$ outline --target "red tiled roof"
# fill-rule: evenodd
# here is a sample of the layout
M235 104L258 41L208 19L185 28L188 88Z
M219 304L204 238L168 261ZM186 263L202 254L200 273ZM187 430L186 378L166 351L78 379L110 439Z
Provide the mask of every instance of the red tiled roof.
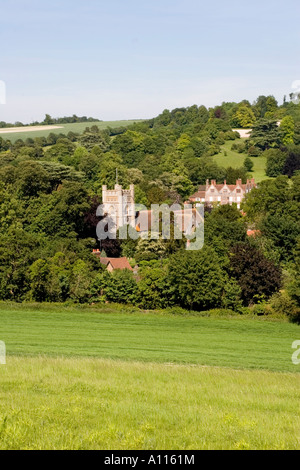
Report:
M129 263L128 259L126 257L118 258L100 257L99 259L101 263L107 266L110 263L113 269L126 269L133 270Z
M197 198L205 198L206 191L204 190L200 190L202 191L199 191L195 193L191 196L190 197L191 200Z
M224 186L224 184L215 184L214 186L219 192ZM229 188L229 185L228 186Z
M217 184L213 186L219 191L224 188L225 185L231 192L235 190L238 186L235 184ZM246 184L240 184L239 187L241 187L245 192L246 188Z
M247 234L248 236L252 236L254 237L258 235L260 235L261 231L260 233L260 230L247 230Z
M93 250L93 253L97 255L99 259L100 263L106 266L110 263L113 269L126 269L133 270L129 263L128 259L125 257L119 258L101 257L100 255L100 251L98 250Z

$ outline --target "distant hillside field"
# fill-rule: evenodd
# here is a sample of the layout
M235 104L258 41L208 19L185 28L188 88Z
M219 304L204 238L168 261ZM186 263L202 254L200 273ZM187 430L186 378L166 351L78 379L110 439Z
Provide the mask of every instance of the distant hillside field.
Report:
M67 135L70 131L71 132L82 134L86 127L90 127L94 125L98 126L100 130L101 129L105 129L109 127L114 128L126 126L142 120L136 120L105 121L86 122L66 124L62 124L47 126L49 125L41 126L25 126L21 128L6 128L0 129L0 136L4 139L9 139L13 143L20 139L25 140L28 138L42 137L46 137L52 132L57 134L62 133Z
M229 167L238 168L242 167L245 159L248 155L244 153L239 153L231 149L233 141L228 141L223 145L221 146L221 150L219 154L213 156L214 161L220 166L225 168ZM266 165L266 157L262 156L257 157L249 157L254 164L253 169L251 173L249 173L251 177L255 178L255 181L258 182L268 178L265 173Z
M59 134L61 133L66 135L71 132L82 134L86 128L95 125L101 129L123 127L142 121L140 118L136 120L104 121L87 122L67 124L60 124L40 126L28 126L12 128L6 128L0 129L0 138L7 139L14 143L21 138L24 142L27 138L46 137L51 133ZM230 166L234 168L239 168L243 166L244 160L248 155L230 149L234 141L226 141L224 145L221 146L221 150L219 154L213 156L213 158L218 165L226 168ZM265 173L266 163L266 157L250 157L254 164L253 170L251 173L251 177L255 178L256 182L259 182L267 177ZM241 140L245 140L250 129L233 129L240 132Z

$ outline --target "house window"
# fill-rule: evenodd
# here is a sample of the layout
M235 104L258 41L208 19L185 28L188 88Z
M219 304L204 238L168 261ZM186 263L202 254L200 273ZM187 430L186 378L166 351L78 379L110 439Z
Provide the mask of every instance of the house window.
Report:
M200 198L196 198L196 201L200 201Z
M237 189L236 192L239 193L242 191L239 189Z
M214 191L214 189L211 189L210 192L213 193Z

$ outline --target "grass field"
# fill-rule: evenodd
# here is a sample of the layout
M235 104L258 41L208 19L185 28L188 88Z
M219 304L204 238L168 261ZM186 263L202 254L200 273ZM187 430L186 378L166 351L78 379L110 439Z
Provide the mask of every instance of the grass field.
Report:
M221 152L213 157L213 158L218 165L226 168L232 166L230 167L237 168L242 167L247 154L242 154L232 150L231 149L233 141L226 141L224 145L221 146ZM259 157L250 157L250 158L254 164L253 169L251 173L251 177L255 178L255 181L258 182L268 178L265 173L266 163L266 158L261 156ZM228 155L223 155L225 151Z
M0 398L0 449L149 449L153 450L202 449L299 449L300 412L299 408L300 390L300 375L262 371L241 371L210 367L152 364L95 359L27 358L8 357L7 366L0 366L1 381Z
M296 372L291 360L291 345L293 341L300 338L300 329L298 325L280 321L267 321L242 317L226 318L187 317L166 315L144 314L133 311L129 313L115 313L103 307L101 311L94 309L53 308L40 310L16 308L0 309L0 339L6 343L7 353L11 355L42 355L71 357L76 356L110 358L121 360L137 360L157 362L187 363L238 368L257 369Z
M27 132L22 131L22 132L9 133L1 132L1 138L10 140L13 144L16 140L21 139L25 141L28 138L43 137L47 137L51 133L59 134L61 133L66 135L70 132L82 134L86 127L90 127L96 125L101 129L105 129L108 127L115 128L124 126L124 127L139 121L140 120L121 120L119 121L110 121L77 123L67 124L58 124L59 128L51 130L46 129L44 130L30 130Z
M31 306L0 304L0 339L6 343L7 354L6 365L0 365L0 449L265 449L300 449L300 367L292 364L292 342L300 338L300 326L280 320L237 316L224 318L181 316L140 312L130 308L123 312L111 305L94 308L80 308L56 306Z

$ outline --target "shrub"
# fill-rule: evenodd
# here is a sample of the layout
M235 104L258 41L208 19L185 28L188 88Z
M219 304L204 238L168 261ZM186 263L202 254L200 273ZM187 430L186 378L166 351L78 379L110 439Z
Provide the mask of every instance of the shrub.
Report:
M258 157L261 153L261 152L259 148L254 146L250 146L248 149L248 155L252 157Z
M232 144L231 150L237 151L239 153L244 153L246 150L246 144L243 142L235 142L234 144L233 142L233 146Z
M289 295L285 290L281 290L272 296L269 302L270 307L273 313L286 316L293 322L300 323L300 309L295 302Z
M224 290L222 302L222 306L226 309L230 309L236 311L236 312L240 312L242 307L241 294L242 292L240 287L237 282L233 279L231 279L224 285Z
M267 309L266 305L268 305L264 302L260 302L262 303L254 304L250 309L251 313L258 316L266 315L268 310Z
M227 140L235 140L235 139L240 137L239 133L235 131L228 131L224 133L224 139Z

